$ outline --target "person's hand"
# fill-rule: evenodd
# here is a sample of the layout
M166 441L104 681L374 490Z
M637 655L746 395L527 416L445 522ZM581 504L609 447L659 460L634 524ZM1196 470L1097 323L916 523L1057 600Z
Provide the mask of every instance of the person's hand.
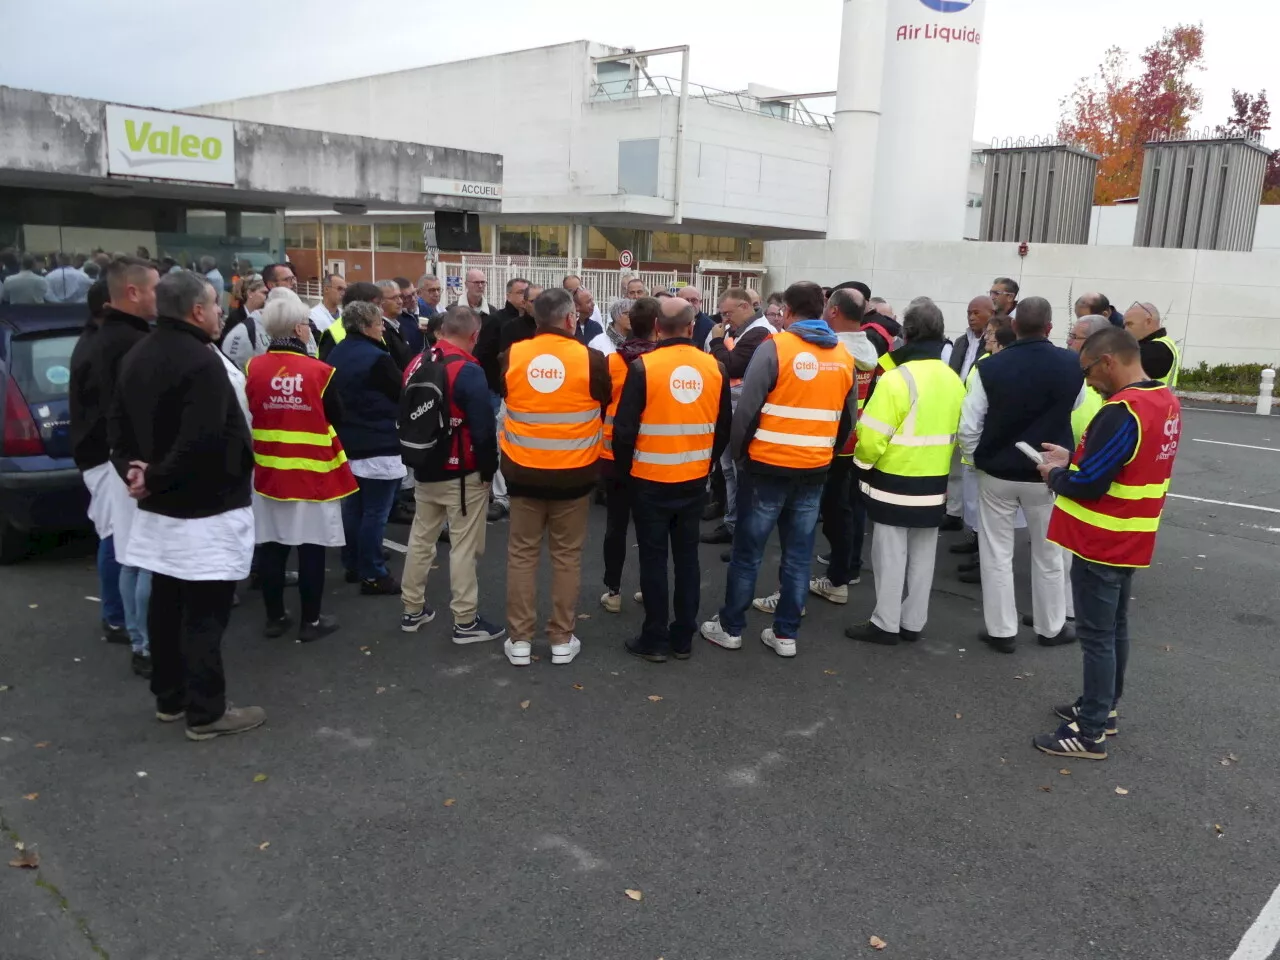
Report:
M1044 462L1036 466L1043 479L1047 480L1051 471L1057 468L1063 468L1069 466L1071 455L1070 451L1063 447L1047 443L1041 443Z
M711 331L711 339L722 339L725 335L725 324L722 322L714 325Z
M148 464L142 461L130 461L130 468L127 472L127 482L129 495L135 499L142 499L149 495L145 481L145 474Z

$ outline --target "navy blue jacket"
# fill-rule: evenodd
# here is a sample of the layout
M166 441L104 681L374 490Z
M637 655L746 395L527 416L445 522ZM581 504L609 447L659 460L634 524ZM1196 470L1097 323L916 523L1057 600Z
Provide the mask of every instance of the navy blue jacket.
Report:
M975 366L989 402L982 434L974 454L974 464L977 469L1004 480L1023 482L1041 482L1036 466L1014 445L1021 440L1039 451L1042 443L1051 443L1073 449L1071 414L1084 382L1077 355L1069 350L1055 346L1045 338L1021 339Z
M580 317L576 320L575 330L573 336L582 344L587 345L597 336L603 332L602 326L597 322L589 318L584 320Z
M709 334L715 324L716 320L701 310L696 314L692 337L692 342L694 346L701 350L705 348Z
M421 353L425 345L425 338L420 328L418 316L407 311L402 311L397 320L400 331L413 356Z
M336 369L329 388L338 390L344 409L343 421L335 428L348 458L352 460L383 456L399 456L400 448L396 425L401 385L401 375L385 346L358 332L349 334L328 353L327 362Z

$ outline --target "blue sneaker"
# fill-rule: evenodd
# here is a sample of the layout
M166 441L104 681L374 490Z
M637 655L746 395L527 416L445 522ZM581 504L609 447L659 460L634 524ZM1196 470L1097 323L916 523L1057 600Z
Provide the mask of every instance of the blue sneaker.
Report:
M1072 722L1078 720L1081 701L1079 697L1074 703L1054 707L1053 712L1057 716L1065 721ZM1105 731L1106 736L1118 736L1118 710L1114 704L1107 717Z
M477 616L470 624L455 624L452 636L452 643L459 645L502 639L506 637L506 629Z
M1060 725L1053 734L1033 736L1033 746L1040 751L1053 755L1074 758L1097 760L1107 760L1106 737L1104 733L1094 740L1084 736L1075 722L1067 722Z
M424 604L423 608L417 613L406 612L402 615L400 626L401 632L416 632L421 626L434 620L436 613L432 608Z

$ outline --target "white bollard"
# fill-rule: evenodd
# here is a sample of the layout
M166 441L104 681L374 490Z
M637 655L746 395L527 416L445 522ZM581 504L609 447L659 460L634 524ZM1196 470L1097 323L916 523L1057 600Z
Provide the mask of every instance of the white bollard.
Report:
M1260 415L1269 415L1271 412L1274 384L1276 374L1273 369L1264 369L1261 373L1260 391L1255 412Z

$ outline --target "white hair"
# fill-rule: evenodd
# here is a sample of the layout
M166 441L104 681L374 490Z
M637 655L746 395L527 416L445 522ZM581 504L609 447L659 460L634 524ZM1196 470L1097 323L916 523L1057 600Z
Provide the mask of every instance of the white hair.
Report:
M268 336L273 339L283 339L293 336L296 326L308 322L309 312L307 307L294 291L287 287L280 286L275 288L269 293L261 315L261 323Z

